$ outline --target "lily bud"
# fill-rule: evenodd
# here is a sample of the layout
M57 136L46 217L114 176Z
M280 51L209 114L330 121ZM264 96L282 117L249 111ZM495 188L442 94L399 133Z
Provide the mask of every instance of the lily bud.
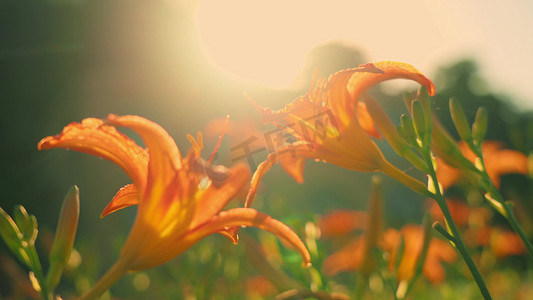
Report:
M414 151L400 134L386 113L376 100L372 97L369 96L365 98L366 108L380 131L392 147L396 153L408 159L414 166L423 171L427 171L427 165ZM416 136L415 141L416 143Z
M73 245L77 229L79 216L79 190L77 186L73 186L68 192L63 202L61 209L58 223L54 240L50 254L50 267L46 279L46 286L52 291L58 284L65 265L67 264Z
M425 120L425 127L427 132L431 132L432 124L432 120L431 118L432 114L431 99L429 95L425 86L422 86L419 90L417 96L417 100L418 98L421 103L426 117Z
M474 140L478 145L481 145L486 133L488 125L488 113L486 108L482 107L480 107L477 112L476 115L475 120L472 126L472 136Z
M30 260L27 254L23 245L23 235L14 220L0 207L0 235L11 251L15 255L23 262L28 266L30 266Z
M22 239L27 242L29 245L33 246L37 237L38 232L37 225L37 221L34 215L30 216L22 205L17 205L14 210L13 214L15 222L23 236Z
M449 165L462 170L468 170L473 172L478 173L479 171L470 160L466 159L459 148L455 141L438 121L439 120L434 119L433 123L432 142L432 147L436 155L441 158Z
M411 111L413 119L414 128L416 133L418 137L421 142L425 142L426 138L426 120L425 122L426 117L424 113L424 110L419 100L414 100L411 105Z
M404 137L409 144L413 145L417 145L416 138L417 138L412 119L407 115L402 113L401 118L401 126Z
M451 98L449 103L451 116L454 124L460 137L464 141L468 144L470 144L472 140L472 133L465 114L461 104L455 99Z

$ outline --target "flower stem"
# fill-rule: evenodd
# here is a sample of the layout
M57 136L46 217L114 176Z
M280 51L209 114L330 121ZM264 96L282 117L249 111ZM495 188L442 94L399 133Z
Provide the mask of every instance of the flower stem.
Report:
M504 206L506 210L507 214L507 219L509 223L513 229L520 237L524 243L525 246L531 258L533 258L533 247L531 243L523 231L521 227L517 221L514 215L513 208L512 204L508 203L505 203Z
M441 210L445 219L449 234L454 238L450 240L462 257L470 271L484 299L488 300L492 299L487 287L479 271L460 236L459 232L439 186L435 170L433 166L431 154L429 147L424 147L423 154L427 161L430 171L429 175L431 178L434 186L433 188L435 192L432 197L436 202Z
M483 280L480 273L475 264L459 234L458 230L453 220L450 212L444 198L437 197L433 199L435 199L441 210L445 218L446 224L450 231L450 233L453 238L452 242L453 242L455 247L462 257L470 271L479 288L483 298L487 300L492 299L484 281Z
M490 197L499 203L497 206L503 209L495 209L503 216L504 216L514 231L518 234L525 246L528 252L529 256L533 259L533 246L529 240L516 219L513 209L513 204L509 201L505 201L499 191L494 184L487 173L482 153L481 146L474 149L475 154L480 158L480 162L482 167L481 175L484 181L488 183L486 187L487 196ZM495 205L488 198L490 204Z
M43 299L47 300L52 298L52 296L48 290L45 279L44 275L39 258L36 251L35 247L32 245L33 246L29 247L27 253L31 261L31 265L32 267L31 269L34 273L35 277L39 283L41 296L43 297Z
M78 300L84 300L95 299L101 295L111 287L115 283L126 273L127 269L127 261L123 259L119 259L99 280L91 289L78 298Z

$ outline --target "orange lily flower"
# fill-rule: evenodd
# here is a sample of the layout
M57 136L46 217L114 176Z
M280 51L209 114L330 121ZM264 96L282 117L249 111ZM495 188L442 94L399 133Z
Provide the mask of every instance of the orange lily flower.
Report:
M403 237L404 245L403 254L400 260L396 274L397 281L411 279L414 275L415 267L423 247L423 228L417 225L410 224L403 227L400 231L393 229L388 229L384 232L382 237L379 242L379 247L390 255L389 268L392 272L397 264L395 260ZM364 250L366 242L364 234L358 238L354 240L337 252L326 258L322 266L324 273L331 276L343 271L360 270L365 259ZM436 284L442 282L446 276L441 262L446 262L451 263L457 258L457 254L450 244L437 238L432 238L430 242L422 273L431 282Z
M294 247L303 257L304 265L309 264L310 256L304 244L292 230L283 223L253 209L247 208L238 208L222 211L225 206L248 181L250 174L248 168L242 164L227 169L221 166L213 166L201 160L202 141L200 133L197 140L189 136L193 148L186 157L182 156L174 141L164 129L157 124L139 116L124 116L110 115L104 120L89 118L79 123L72 123L65 127L60 135L45 137L38 143L38 150L65 148L95 155L113 162L120 166L134 182L122 188L104 210L102 216L131 205L138 205L137 216L118 261L94 288L98 292L91 292L84 297L91 297L103 292L127 271L134 271L146 269L165 263L181 253L209 234L219 232L237 243L236 228L240 226L252 226L270 231ZM147 149L143 149L132 140L117 130L115 126L127 127L135 131L143 140Z
M526 249L523 243L520 238L516 233L505 230L494 228L492 231L490 239L490 244L492 252L498 257L501 258L506 256L517 255L521 255L526 253Z
M348 234L357 229L364 230L367 221L368 215L365 211L351 210L335 210L323 216L319 219L318 224L321 233L321 237L325 238L334 237L339 237L344 236Z
M489 225L492 218L492 211L485 207L470 207L463 202L458 200L452 200L446 202L450 210L453 218L457 225L465 228L464 234L467 245L471 247L475 247L480 246L485 247L489 247L495 256L500 258L513 255L520 255L525 253L526 249L519 236L515 233L505 229ZM429 211L433 219L444 223L444 218L437 204L432 201Z
M322 269L326 275L333 276L341 272L348 271L355 271L360 269L362 265L365 258L365 240L363 235L358 238L354 239L350 242L340 250L327 257L324 261L322 265Z
M396 275L398 280L403 280L413 278L417 262L422 250L423 238L424 235L422 226L410 224L405 226L399 231L393 229L389 229L384 232L382 246L384 250L390 253L391 260L389 262L389 268L392 270L396 264L395 260L401 243L401 239L403 236L404 246L403 253L399 263ZM431 238L425 262L423 266L422 274L432 283L441 283L445 278L445 273L441 262L446 262L450 263L456 260L457 254L451 245L447 242L437 238Z
M398 180L421 193L427 193L426 186L406 175L386 161L378 147L368 135L379 136L373 123L381 120L373 120L367 111L364 102L359 101L366 91L375 85L383 81L398 78L414 80L427 88L429 94L433 96L435 88L432 82L412 66L404 63L386 61L363 65L357 68L340 71L330 76L327 81L321 80L312 85L308 93L289 104L283 109L274 112L269 108L260 107L252 101L262 116L265 123L272 123L295 137L297 141L280 148L259 165L252 179L251 187L247 202L248 207L254 197L257 184L268 170L281 159L291 156L325 161L352 170L370 172L380 171Z
M519 151L504 149L502 149L502 144L495 141L486 141L482 143L482 152L487 173L496 187L500 187L500 177L505 174L514 173L522 174L526 175L528 171L527 166L527 156ZM444 160L437 158L437 176L444 190L456 183L461 176L460 171L450 166L444 162ZM459 144L462 154L473 163L475 162L476 156L462 140Z

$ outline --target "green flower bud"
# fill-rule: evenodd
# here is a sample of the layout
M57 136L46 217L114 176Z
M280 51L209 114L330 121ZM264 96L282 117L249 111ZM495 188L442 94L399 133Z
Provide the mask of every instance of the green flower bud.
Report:
M35 216L28 214L25 208L21 205L17 205L14 210L13 214L15 222L23 236L23 240L27 242L30 245L34 245L38 234L37 223Z
M487 130L488 124L488 114L487 110L483 107L480 107L477 112L476 115L475 120L472 126L472 136L475 142L479 145L480 145L484 138Z
M27 243L23 243L23 235L14 220L0 207L0 235L11 251L16 256L23 262L28 266L30 266L30 260L25 250L25 246L28 246Z
M2 237L6 242L11 241L19 241L21 240L23 236L16 224L10 216L0 207L0 233Z
M431 99L429 95L425 86L422 86L419 90L417 96L417 100L418 98L421 103L426 117L425 120L425 127L427 132L431 132L432 124L432 120L431 118L432 114Z
M427 134L426 127L425 123L426 124L424 111L422 105L419 100L414 100L412 103L411 110L413 121L415 131L418 137L421 142L425 142Z
M377 127L392 147L396 153L406 158L417 168L426 172L427 168L425 163L409 145L396 128L386 113L376 100L370 96L365 99L365 103L368 111L375 123Z
M412 119L407 115L402 113L401 118L401 126L404 137L409 144L413 145L417 145L416 139L417 139L416 133L414 128Z
M472 133L465 114L463 109L460 103L455 99L451 98L449 103L450 107L450 111L452 118L454 124L462 140L470 144L472 140Z
M79 216L79 190L77 186L73 186L68 192L63 202L61 209L55 236L50 255L50 268L46 277L46 285L49 290L54 290L60 280L64 267L67 263L72 249L77 229Z
M434 126L432 134L432 147L436 155L444 160L449 165L464 171L469 170L478 173L479 171L472 162L465 158L462 153L458 146L454 140L443 127L438 120L434 120Z

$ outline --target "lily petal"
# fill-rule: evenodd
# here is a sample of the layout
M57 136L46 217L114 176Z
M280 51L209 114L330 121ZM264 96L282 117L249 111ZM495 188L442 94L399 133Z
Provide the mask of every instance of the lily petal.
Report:
M229 227L229 228L216 232L227 238L235 245L237 245L239 241L239 238L238 233L239 227L235 226L236 227Z
M245 201L245 207L250 207L257 191L258 186L261 181L263 177L271 167L281 160L282 161L285 159L295 159L292 157L296 157L313 158L313 152L309 149L309 145L305 143L297 143L299 142L276 149L277 151L269 154L266 160L259 164L257 168L252 177L250 184L250 188Z
M139 204L139 195L136 186L133 184L128 184L120 189L110 202L104 209L101 214L100 218L107 216L107 215L123 208Z
M357 118L361 126L369 135L374 137L378 139L382 139L380 134L375 126L374 121L370 115L364 102L358 102L357 113Z
M280 162L282 167L286 172L288 174L298 183L302 183L304 182L303 173L305 165L305 158L301 156L286 156L288 157L281 158L281 162Z
M343 125L348 125L353 117L352 113L356 109L356 104L359 99L367 90L381 82L392 79L408 79L416 81L427 88L429 94L433 96L435 92L435 87L431 80L426 77L411 65L405 63L389 61L385 61L372 64L367 64L358 68L341 71L331 76L328 83L328 88L331 94L329 97L331 107L335 115L339 116ZM374 70L380 70L380 72L372 71Z
M189 233L184 238L184 240L198 239L227 227L238 226L250 226L259 228L271 232L288 244L295 248L302 257L304 266L310 266L310 255L305 245L295 232L281 221L274 219L268 215L249 208L236 208L222 212L210 220L209 222Z
M383 61L372 64L377 68L383 71L383 73L363 72L354 72L348 83L347 88L353 98L358 99L360 95L373 86L383 81L394 79L409 79L417 82L426 87L430 96L435 95L435 87L431 80L426 77L419 71L410 64L391 61Z
M353 74L356 72L354 68L348 70L344 70L333 74L329 77L326 89L327 93L327 105L335 116L337 123L341 130L353 122L356 107L355 104L357 99L353 98L348 91L347 86Z
M216 215L225 207L228 202L234 198L236 194L240 192L248 181L251 175L249 170L245 163L241 163L234 166L230 169L230 175L221 186L218 187L212 184L205 190L196 206L200 209L195 210L195 214L191 222L190 228L194 228L204 223Z
M130 264L132 270L140 270L150 268L159 265L180 254L203 238L213 233L219 232L226 229L238 226L250 226L259 228L271 232L296 249L302 257L304 266L310 266L310 255L305 245L294 231L283 223L265 214L250 208L236 208L221 212L203 225L181 236L176 236L175 241L172 246L168 246L158 251L142 257L136 257Z
M139 116L132 115L120 116L110 114L107 118L108 123L113 125L126 127L130 128L140 135L148 149L150 158L148 166L148 182L147 184L150 189L150 193L155 192L160 193L165 190L168 185L174 180L176 170L182 168L182 156L172 137L158 124ZM154 195L149 199L161 198L161 195Z
M148 160L148 152L139 146L132 140L112 127L105 124L102 120L94 118L86 118L80 123L74 122L66 126L60 134L43 138L38 144L38 150L46 150L56 148L64 148L90 154L112 161L123 169L134 182L138 186L142 189L146 183L146 179Z

